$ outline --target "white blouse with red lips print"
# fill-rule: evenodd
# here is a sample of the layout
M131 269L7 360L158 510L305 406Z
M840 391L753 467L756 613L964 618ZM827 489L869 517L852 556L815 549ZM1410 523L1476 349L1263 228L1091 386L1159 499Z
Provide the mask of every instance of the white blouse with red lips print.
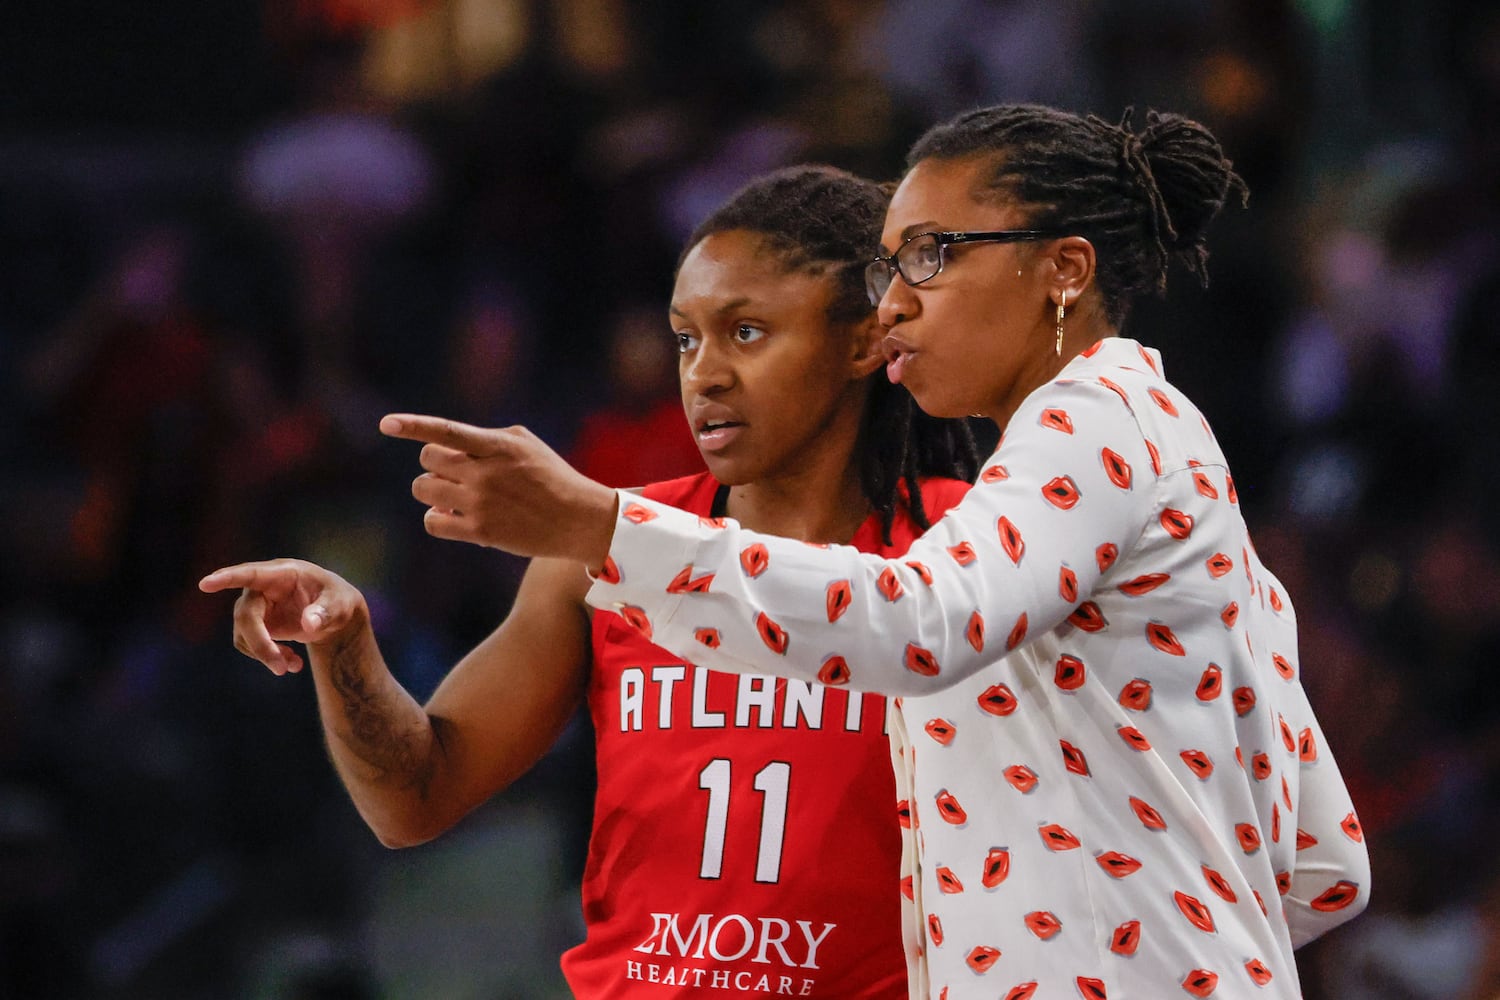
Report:
M895 561L746 532L733 523L711 523L624 493L609 561L587 600L620 613L660 644L708 668L799 677L901 696L893 736L902 822L917 872L907 890L922 911L912 988L933 997L1037 998L1300 997L1293 949L1359 913L1368 899L1369 864L1354 808L1300 683L1295 615L1285 591L1254 553L1223 454L1201 413L1165 379L1159 353L1113 337L1087 350L1023 402L968 497Z

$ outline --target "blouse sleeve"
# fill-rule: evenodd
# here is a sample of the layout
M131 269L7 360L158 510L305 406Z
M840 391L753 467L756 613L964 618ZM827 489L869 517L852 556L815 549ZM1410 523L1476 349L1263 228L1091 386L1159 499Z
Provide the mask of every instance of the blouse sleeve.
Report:
M1027 398L973 489L899 559L884 559L844 546L820 546L746 531L730 520L712 521L623 494L609 561L587 597L592 606L618 612L654 642L703 666L727 671L775 674L894 694L926 694L953 684L1063 621L1088 599L1105 566L1131 549L1154 513L1157 482L1146 440L1123 398L1098 381L1054 381Z

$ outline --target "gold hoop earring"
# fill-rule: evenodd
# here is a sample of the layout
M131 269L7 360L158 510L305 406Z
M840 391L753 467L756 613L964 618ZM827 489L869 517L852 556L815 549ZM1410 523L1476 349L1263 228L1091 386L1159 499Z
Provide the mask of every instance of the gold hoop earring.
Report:
M1061 358L1064 333L1064 329L1063 325L1064 321L1066 297L1066 289L1061 292L1061 298L1057 306L1056 323L1056 332L1055 351L1057 356Z

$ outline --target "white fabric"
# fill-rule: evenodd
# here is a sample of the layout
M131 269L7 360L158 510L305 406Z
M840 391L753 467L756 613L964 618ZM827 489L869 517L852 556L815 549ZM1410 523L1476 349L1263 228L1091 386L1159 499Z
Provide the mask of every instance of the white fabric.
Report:
M899 560L885 561L845 547L820 548L711 523L625 494L610 556L620 581L592 587L591 605L630 612L658 644L714 669L830 680L900 696L901 727L893 727L899 788L908 788L926 960L913 962L913 984L936 997L1030 998L1300 997L1292 949L1360 912L1368 895L1368 861L1351 802L1300 684L1295 619L1288 596L1254 554L1224 457L1201 413L1163 377L1159 355L1130 340L1108 339L1075 360L1022 403L974 489ZM687 566L694 580L712 574L706 592L669 586Z

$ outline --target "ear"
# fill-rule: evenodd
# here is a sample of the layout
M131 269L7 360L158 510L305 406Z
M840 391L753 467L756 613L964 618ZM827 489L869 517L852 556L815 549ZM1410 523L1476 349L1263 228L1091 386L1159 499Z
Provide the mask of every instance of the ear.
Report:
M885 330L872 310L864 319L850 325L851 361L851 375L856 381L865 378L882 368L886 362L884 344Z
M1092 285L1095 277L1096 258L1094 246L1083 236L1071 235L1058 240L1050 249L1048 258L1053 267L1050 283L1050 297L1055 304L1065 302L1069 306L1075 305Z

